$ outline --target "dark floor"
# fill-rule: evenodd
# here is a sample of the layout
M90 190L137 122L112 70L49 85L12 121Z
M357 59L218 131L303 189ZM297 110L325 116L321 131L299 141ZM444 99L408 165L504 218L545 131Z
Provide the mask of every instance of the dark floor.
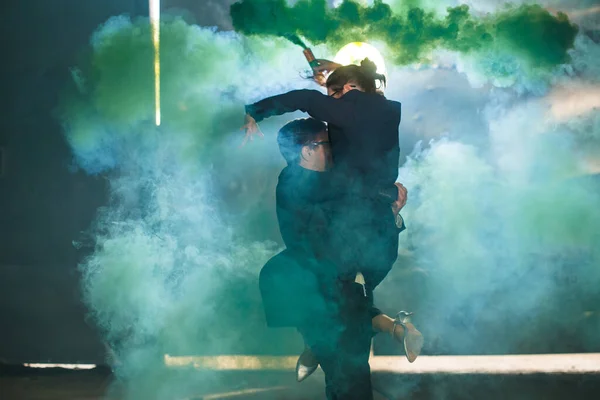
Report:
M114 384L110 370L101 367L92 370L36 369L3 365L0 369L0 399L5 400L92 400L101 399L109 393L109 387L113 387L111 399L130 398L148 400L172 400L259 399L271 400L278 399L323 399L323 376L318 372L300 385L294 381L292 372L212 372L208 380L206 373L193 370L180 371L166 370L158 378L163 384L136 394L132 388L128 397L122 385ZM376 372L373 377L374 387L384 395L376 398L428 400L481 399L486 400L502 399L529 400L600 399L600 374L504 375L442 374L402 375Z

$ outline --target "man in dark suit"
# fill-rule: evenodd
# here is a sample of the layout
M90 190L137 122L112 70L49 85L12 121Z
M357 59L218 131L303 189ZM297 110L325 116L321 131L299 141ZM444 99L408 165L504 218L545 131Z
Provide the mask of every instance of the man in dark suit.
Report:
M403 341L405 328L420 338L420 333L410 324L398 326L396 321L381 313L373 304L372 288L365 294L365 284L358 278L353 281L339 279L339 268L333 260L340 260L332 252L345 250L332 248L330 239L336 232L331 232L330 215L331 200L329 176L326 172L332 162L326 124L311 118L294 120L285 125L278 134L279 148L288 165L281 171L277 187L277 213L281 234L287 249L270 259L261 272L260 285L268 325L273 327L282 326L295 326L301 332L309 350L305 351L299 360L297 368L298 381L311 374L320 362L325 373L328 399L371 398L370 370L368 363L370 344L374 331L388 332L398 339ZM398 213L406 201L406 190L399 184L399 198L394 204L394 212ZM398 233L404 228L402 221ZM417 358L415 353L408 358Z

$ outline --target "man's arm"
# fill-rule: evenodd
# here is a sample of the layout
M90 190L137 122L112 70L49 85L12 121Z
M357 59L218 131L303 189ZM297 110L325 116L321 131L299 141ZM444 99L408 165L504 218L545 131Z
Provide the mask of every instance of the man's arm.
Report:
M245 107L247 113L257 122L269 117L300 110L307 113L316 119L334 124L340 126L347 125L351 120L353 115L351 103L325 95L318 91L314 90L295 90L287 93L270 97Z
M280 232L283 240L287 248L294 249L312 257L321 258L324 256L327 234L328 216L318 199L313 197L307 198L296 190L280 182L277 187L276 192L277 214Z
M278 222L280 233L284 243L288 249L293 249L301 251L303 253L311 253L310 245L307 239L307 234L314 206L306 201L298 192L291 182L282 183L280 179L276 189L276 205Z

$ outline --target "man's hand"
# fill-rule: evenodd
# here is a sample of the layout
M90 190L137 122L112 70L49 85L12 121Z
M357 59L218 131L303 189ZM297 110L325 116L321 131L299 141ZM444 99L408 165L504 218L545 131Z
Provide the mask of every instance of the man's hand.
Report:
M392 203L392 212L393 210L394 215L397 215L406 204L407 200L407 190L401 183L397 182L394 184L397 186L398 190L398 195L397 200Z
M244 147L248 141L253 141L255 134L264 139L264 134L263 134L254 118L247 114L246 113L245 119L244 126L240 129L245 131L245 135L240 147Z

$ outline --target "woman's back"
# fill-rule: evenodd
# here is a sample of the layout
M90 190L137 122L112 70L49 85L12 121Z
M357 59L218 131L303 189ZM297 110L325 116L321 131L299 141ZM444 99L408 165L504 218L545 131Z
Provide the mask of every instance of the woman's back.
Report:
M367 93L353 89L338 99L323 94L315 90L295 90L283 94L267 98L246 107L246 112L258 122L268 117L298 110L306 112L315 118L328 123L335 172L340 185L349 185L343 190L357 193L374 194L382 190L397 191L394 185L398 172L399 147L398 130L401 118L401 106L399 102L391 101L376 93Z
M352 90L338 100L351 105L346 108L347 117L342 126L334 123L329 123L329 132L333 155L334 167L341 178L352 187L351 192L372 193L387 189L395 190L394 183L398 175L399 145L398 131L401 118L401 103L388 100L379 94L367 93L356 90Z

